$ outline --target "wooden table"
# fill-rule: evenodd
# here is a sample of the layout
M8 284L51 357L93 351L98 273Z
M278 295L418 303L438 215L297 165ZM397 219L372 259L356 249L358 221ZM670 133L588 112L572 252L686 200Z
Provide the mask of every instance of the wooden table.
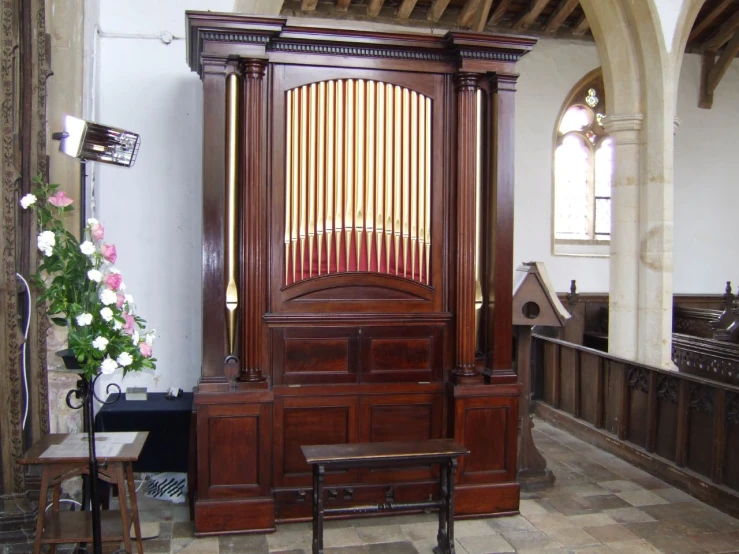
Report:
M434 439L414 442L386 442L307 446L300 446L306 460L313 468L313 531L312 554L323 554L323 520L325 514L337 514L369 513L381 511L438 508L439 514L436 554L455 554L454 539L454 487L458 457L470 454L468 449L451 439ZM325 470L330 470L363 467L367 468L394 467L421 464L440 464L440 499L408 503L386 502L382 504L335 508L324 508L323 495Z
M51 456L43 454L54 445L60 445L66 438L77 439L76 435L50 434L37 441L18 461L22 464L42 464L42 474L34 548L34 554L40 554L42 544L50 544L50 554L55 553L56 543L92 543L92 519L90 511L58 511L62 482L73 477L89 474L86 434L76 434L84 438L84 454L68 455L59 454ZM105 436L135 435L131 443L123 445L117 454L106 456L102 453L96 453L99 465L98 478L118 486L120 502L120 510L101 512L102 542L124 542L125 550L132 553L130 528L133 521L138 553L143 554L139 517L132 469L131 464L138 459L148 434L147 432L131 433L96 433L96 444L103 444ZM51 513L47 515L45 508L49 486L53 488L53 499ZM130 496L130 509L126 500L126 485Z

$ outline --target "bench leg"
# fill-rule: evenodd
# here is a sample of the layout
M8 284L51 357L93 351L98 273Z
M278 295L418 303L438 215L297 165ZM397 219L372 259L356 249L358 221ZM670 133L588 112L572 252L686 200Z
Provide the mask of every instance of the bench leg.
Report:
M443 554L446 552L447 538L447 534L448 490L447 471L446 464L441 464L440 471L440 487L439 492L441 503L438 516L439 518L439 523L437 537L437 546L434 550L434 554Z
M448 473L447 480L448 484L447 503L447 540L448 554L455 554L454 523L455 504L454 499L454 490L457 467L457 459L455 458L449 461L447 468Z
M323 545L323 516L324 512L323 495L324 475L325 471L322 465L317 464L313 466L313 531L312 554L324 554Z

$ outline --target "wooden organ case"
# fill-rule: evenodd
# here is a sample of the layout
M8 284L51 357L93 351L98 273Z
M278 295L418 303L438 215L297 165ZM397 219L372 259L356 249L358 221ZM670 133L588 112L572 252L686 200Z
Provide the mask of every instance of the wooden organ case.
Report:
M469 517L517 512L520 488L515 480L519 386L512 368L512 329L513 153L515 62L535 45L531 38L452 32L443 36L380 33L287 25L284 19L187 12L189 66L201 76L204 88L203 247L203 333L202 376L195 393L194 517L196 534L273 530L275 522L311 518L311 472L300 452L300 445L453 437L470 449L457 474L456 514ZM327 506L424 500L437 493L430 466L392 470L351 470L326 476Z

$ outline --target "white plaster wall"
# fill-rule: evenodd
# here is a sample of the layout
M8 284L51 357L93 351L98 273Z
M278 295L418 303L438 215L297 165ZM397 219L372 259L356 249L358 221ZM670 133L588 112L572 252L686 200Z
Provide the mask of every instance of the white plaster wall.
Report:
M739 206L739 156L736 151L739 140L739 104L736 99L739 88L739 60L735 59L714 93L713 107L709 111L697 107L701 61L698 54L686 54L683 61L678 92L677 115L682 122L675 137L674 185L675 211L674 238L674 293L722 293L726 280L731 280L735 288L739 283L739 241L737 237Z
M191 389L200 377L201 335L201 250L202 84L185 62L185 9L230 11L234 0L102 2L100 8L99 67L96 117L99 122L137 132L143 137L136 165L130 169L98 164L96 183L96 215L106 227L106 240L116 245L118 252L117 266L122 272L129 292L134 296L138 312L157 332L154 354L158 360L156 372L130 373L124 380L119 371L111 378L123 386L147 386L150 391L162 391L171 386ZM176 37L169 45L156 38L163 31Z
M517 84L515 117L516 123L515 156L514 264L534 260L544 262L553 285L557 291L569 291L570 279L576 279L580 292L602 292L608 290L609 269L607 258L553 256L551 252L552 206L552 148L555 125L562 105L573 86L588 72L600 65L597 49L592 42L540 39L536 47L519 62L518 69L521 75Z

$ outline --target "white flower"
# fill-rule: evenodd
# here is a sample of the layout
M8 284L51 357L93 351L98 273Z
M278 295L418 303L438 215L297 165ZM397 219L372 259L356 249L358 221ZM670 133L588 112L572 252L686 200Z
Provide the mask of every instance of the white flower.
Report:
M88 313L83 313L79 315L78 315L76 319L78 325L81 326L86 326L91 324L93 318L92 314Z
M96 225L100 223L99 222L97 219L93 218L88 218L87 223L88 226Z
M90 269L87 273L88 279L94 282L99 283L101 282L102 278L102 273L99 271L95 269Z
M140 336L137 330L132 333L132 343L134 346L138 345L138 344L140 340Z
M106 288L101 292L99 296L102 303L107 306L108 305L115 304L117 300L116 294L113 290Z
M97 336L92 342L92 346L96 348L101 351L105 351L106 348L109 342L107 338L101 336Z
M125 300L129 305L134 303L134 297L130 294L125 294Z
M157 330L153 329L147 333L145 337L145 339L146 343L150 346L152 346L155 339L155 335L156 331Z
M126 290L126 286L124 282L121 282L120 287L119 285L119 290L122 291Z
M133 357L127 352L122 352L116 359L117 363L124 367L129 366L133 361Z
M22 198L20 202L23 209L27 209L30 206L36 203L37 199L38 198L34 195L29 193L30 194L27 194Z
M118 365L116 361L112 359L108 356L103 361L100 367L102 373L108 375L113 373L118 367Z
M95 253L95 248L94 244L90 241L84 241L80 246L80 251L84 254L88 256L90 256Z
M109 322L113 319L113 313L111 309L107 307L105 307L100 310L100 314L104 321Z
M114 330L118 331L118 330L122 329L122 323L121 323L117 320L116 319L113 323L113 326Z
M46 257L52 256L53 247L55 244L55 234L51 231L42 231L38 236L37 241L39 250L43 252Z
M114 274L120 274L121 272L116 267L112 266L108 268L108 272Z

